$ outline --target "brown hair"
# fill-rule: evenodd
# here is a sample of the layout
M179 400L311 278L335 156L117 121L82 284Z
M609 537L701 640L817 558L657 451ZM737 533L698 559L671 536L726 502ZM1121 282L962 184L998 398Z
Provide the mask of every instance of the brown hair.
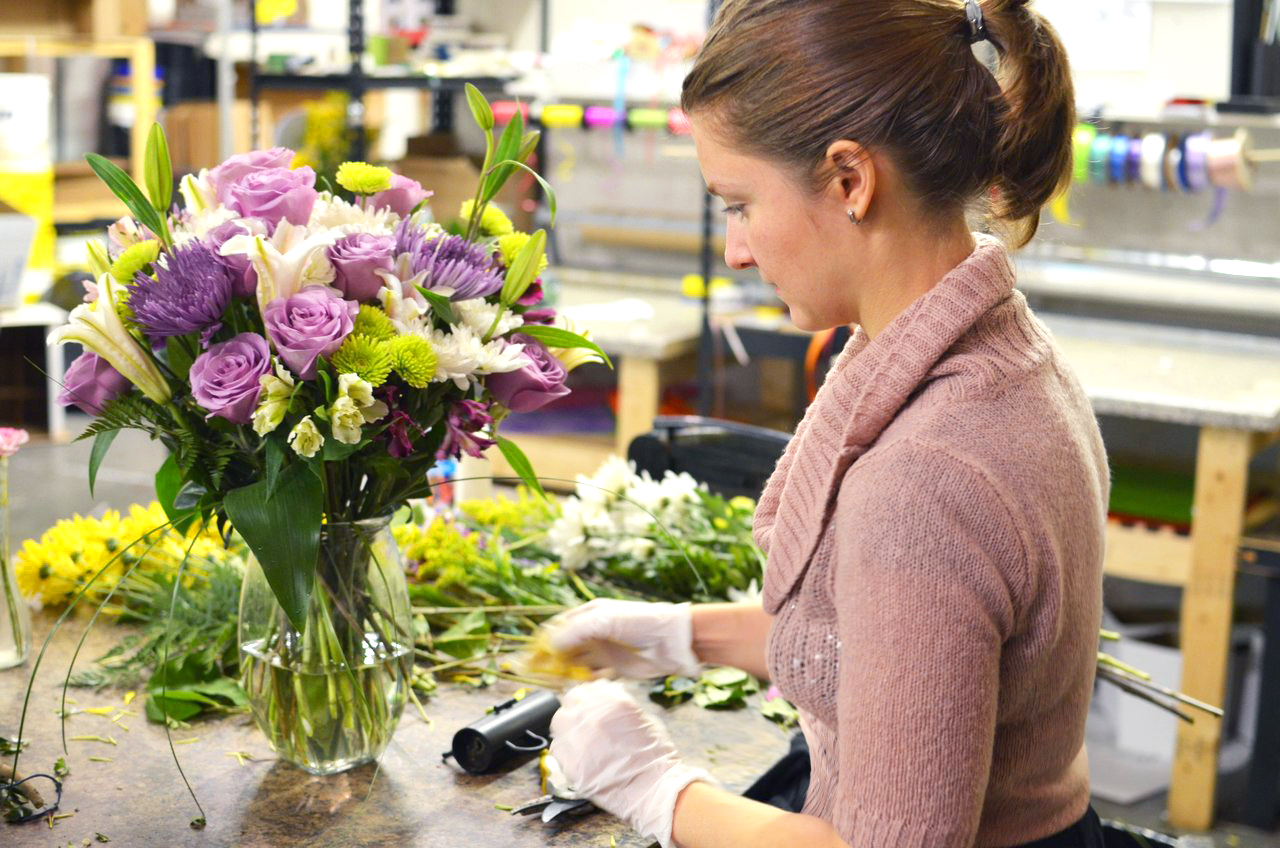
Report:
M1040 209L1064 186L1070 176L1074 94L1065 50L1053 28L1023 0L985 0L981 4L987 32L999 56L996 76L973 55L964 5L956 0L725 0L682 90L682 106L687 113L712 113L717 127L741 150L778 160L821 186L830 174L822 167L829 144L845 138L888 154L925 207L951 213L988 194L992 217L1008 226L1016 246L1024 245L1035 235Z

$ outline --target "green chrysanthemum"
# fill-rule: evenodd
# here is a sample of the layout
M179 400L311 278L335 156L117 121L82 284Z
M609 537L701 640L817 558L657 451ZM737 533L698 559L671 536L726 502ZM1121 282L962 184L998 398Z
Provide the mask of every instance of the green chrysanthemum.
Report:
M394 369L409 386L416 388L425 388L436 374L437 358L429 342L418 336L399 336L387 343Z
M339 166L336 176L337 183L343 188L357 195L369 195L390 189L393 173L389 168L376 166L363 162L344 162Z
M136 243L122 251L112 264L110 269L112 276L123 284L131 282L135 274L157 260L161 244L153 239Z
M529 234L522 232L513 232L499 237L497 243L504 266L510 268L520 252L531 238ZM539 262L537 274L539 276L545 271L548 265L545 250Z
M482 235L490 237L507 235L514 232L514 227L511 221L500 208L490 202L485 206L481 215L480 226L480 231ZM462 205L458 216L465 221L469 221L474 207L474 200L467 200Z
M360 305L358 314L355 320L352 334L366 336L381 341L386 341L396 336L397 332L390 319L382 309L368 304Z
M348 373L354 374L365 380L375 387L384 383L392 370L393 362L389 343L366 335L352 333L332 356L330 362L339 374Z

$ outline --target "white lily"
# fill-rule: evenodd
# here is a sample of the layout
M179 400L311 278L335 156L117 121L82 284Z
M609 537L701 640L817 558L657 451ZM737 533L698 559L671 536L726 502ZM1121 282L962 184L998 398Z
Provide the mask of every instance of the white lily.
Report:
M306 227L291 224L286 220L281 220L270 239L257 235L246 234L228 239L221 248L221 255L243 254L248 256L258 276L257 299L260 311L265 314L265 307L274 300L292 295L309 285L327 285L335 279L335 271L326 254L326 248L332 244L334 235L326 231L309 236Z
M567 372L571 372L579 366L589 363L599 363L603 364L604 360L596 353L587 348L548 348L549 352L559 360ZM589 341L591 340L590 330L578 330L570 319L565 314L561 313L556 316L556 324L559 328L578 335Z
M179 191L185 202L185 208L194 213L201 213L218 205L216 193L208 179L208 169L201 169L198 175L188 174L180 180Z
M93 303L84 303L72 309L67 324L56 329L49 337L49 344L76 342L100 356L155 403L165 404L172 398L170 388L155 363L127 330L117 312L117 301L121 286L107 274L98 278L99 298Z

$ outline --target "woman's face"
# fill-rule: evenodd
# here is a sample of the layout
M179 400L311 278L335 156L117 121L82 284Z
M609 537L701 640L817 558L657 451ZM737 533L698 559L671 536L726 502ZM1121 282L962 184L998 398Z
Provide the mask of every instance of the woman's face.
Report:
M727 146L708 120L692 120L692 133L702 174L709 190L723 201L726 218L725 264L736 270L756 267L765 283L774 286L780 299L789 307L793 323L802 330L814 331L858 322L855 292L856 269L850 268L852 222L848 218L840 192L833 190L814 195L789 172L768 159L737 152Z

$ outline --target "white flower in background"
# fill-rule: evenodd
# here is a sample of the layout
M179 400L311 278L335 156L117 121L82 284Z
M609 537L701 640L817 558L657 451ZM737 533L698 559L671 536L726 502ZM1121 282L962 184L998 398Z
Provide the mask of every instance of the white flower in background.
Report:
M656 544L652 539L634 536L622 540L617 546L619 555L642 560L651 557L656 549Z
M610 457L591 478L580 474L576 478L578 485L574 488L578 498L591 503L604 504L612 502L630 486L635 473L634 465L626 460L615 455Z
M330 419L331 429L334 437L337 441L350 445L358 444L361 439L361 429L365 419L361 409L351 397L343 396L336 399L328 410Z
M288 442L297 454L305 458L311 458L322 448L325 440L314 423L310 415L301 420L292 430L288 437Z
M273 432L282 422L292 400L295 389L295 383L291 374L276 359L275 364L275 374L266 374L260 377L261 390L258 405L252 416L252 425L255 432L260 436Z
M355 233L368 233L384 235L393 233L400 217L388 209L364 209L341 198L332 196L327 193L321 193L313 206L307 228L312 231L329 230L336 230L340 236Z
M731 586L727 588L727 596L730 601L737 602L750 602L758 604L762 602L762 592L760 588L757 584L757 580L753 578L745 590L739 590Z
M208 169L201 169L198 175L188 174L180 181L179 192L184 200L185 208L194 213L199 213L212 208L218 205L216 193L208 178Z
M676 474L668 471L664 477L662 484L663 489L670 502L674 504L684 504L697 501L700 484L690 475L686 472Z
M497 338L487 343L481 342L481 335L474 332L464 325L458 325L447 331L429 330L420 334L430 342L437 359L437 368L434 381L439 382L451 380L464 391L471 387L471 378L475 376L516 371L525 366L522 344L511 344Z
M386 404L375 399L372 393L372 387L369 382L352 373L339 374L338 392L340 396L350 398L360 411L365 423L371 423L379 420L388 414L389 410Z
M598 504L587 503L574 498L565 499L560 516L556 518L548 529L547 537L549 547L560 559L561 568L570 571L575 571L590 563L593 559L606 557L614 554L616 532L608 511Z
M154 362L125 327L117 311L117 303L122 287L108 273L98 278L99 297L92 303L82 303L72 310L66 324L54 330L48 337L49 344L76 342L100 356L155 403L162 405L168 403L172 395L168 384Z
M452 306L461 323L481 338L492 328L500 310L504 313L492 335L494 339L524 325L523 317L506 309L500 305L487 303L484 298L473 298L455 302Z
M335 279L335 271L327 256L326 250L336 238L332 232L322 232L309 236L306 227L291 225L287 219L281 219L270 239L257 235L235 236L225 242L220 251L222 255L243 254L248 256L258 276L257 299L260 311L264 313L267 305L277 299L291 296L308 285L327 285Z

